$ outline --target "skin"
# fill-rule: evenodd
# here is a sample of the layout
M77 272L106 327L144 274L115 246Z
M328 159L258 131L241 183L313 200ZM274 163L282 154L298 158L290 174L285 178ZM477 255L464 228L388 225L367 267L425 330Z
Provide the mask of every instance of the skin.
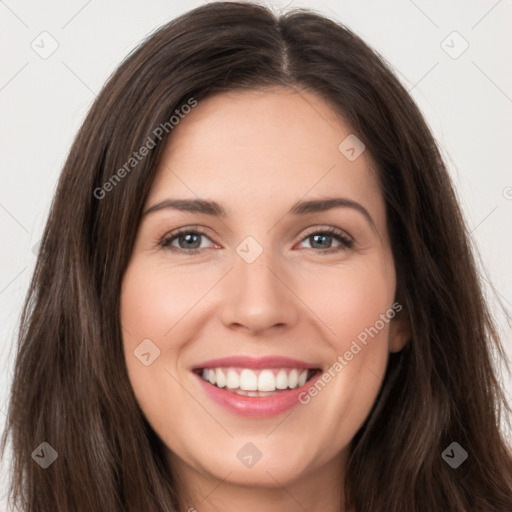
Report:
M339 510L349 443L368 416L381 385L390 353L403 349L411 330L403 312L393 317L307 405L299 405L273 418L242 418L209 400L190 368L203 361L232 355L292 357L328 369L365 328L372 326L395 303L396 275L386 224L385 206L367 150L351 162L337 148L352 131L317 93L284 89L227 92L200 102L173 130L147 201L147 208L170 197L215 200L227 210L227 218L163 208L143 216L122 288L121 309L126 363L135 395L146 417L167 448L167 459L173 475L178 475L184 511L196 508L199 512L253 510L276 512ZM342 196L363 205L373 220L374 226L356 209L345 207L299 216L286 213L299 200L323 199ZM193 241L201 253L192 255L185 239L175 238L171 245L185 253L173 253L158 242L176 228L198 225L208 233ZM150 338L161 354L147 367L132 354L142 340ZM263 253L250 265L236 252L237 247L250 235L262 247ZM311 235L331 226L339 228L353 239L353 248L346 248L334 237L315 242ZM262 459L249 469L237 457L238 451L249 441L261 451Z

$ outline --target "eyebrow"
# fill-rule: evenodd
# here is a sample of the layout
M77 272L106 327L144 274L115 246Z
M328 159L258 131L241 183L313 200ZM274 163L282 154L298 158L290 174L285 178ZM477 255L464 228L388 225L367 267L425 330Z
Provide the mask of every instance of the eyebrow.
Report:
M340 207L353 209L362 214L373 228L377 230L375 222L367 210L359 203L347 198L336 197L316 200L300 201L293 205L287 214L298 215L305 215L329 210ZM180 211L203 214L218 217L227 217L226 211L218 202L200 199L180 199L168 198L149 207L143 214L144 216L165 209L172 209Z

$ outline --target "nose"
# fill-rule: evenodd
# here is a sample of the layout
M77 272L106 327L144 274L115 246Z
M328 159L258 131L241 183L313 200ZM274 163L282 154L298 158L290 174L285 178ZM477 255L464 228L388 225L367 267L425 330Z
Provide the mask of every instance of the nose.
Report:
M254 262L248 263L242 258L237 257L233 268L224 284L221 312L221 319L227 327L246 331L255 335L271 330L291 328L296 322L299 317L299 310L300 302L293 292L292 278L283 266L279 266L275 260L271 260L264 251Z

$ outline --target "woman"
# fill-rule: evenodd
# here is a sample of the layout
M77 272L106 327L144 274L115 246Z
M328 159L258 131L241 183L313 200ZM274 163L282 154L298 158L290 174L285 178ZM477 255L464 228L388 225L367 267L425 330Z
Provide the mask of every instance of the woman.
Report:
M512 455L499 428L500 410L509 410L493 366L492 350L505 355L482 294L467 232L449 177L433 138L414 102L376 53L345 27L310 11L289 12L277 18L263 6L215 2L189 12L158 30L127 58L104 87L83 124L67 159L51 210L23 317L7 426L14 452L12 498L25 511L107 510L112 511L322 510L343 511L503 511L512 509Z

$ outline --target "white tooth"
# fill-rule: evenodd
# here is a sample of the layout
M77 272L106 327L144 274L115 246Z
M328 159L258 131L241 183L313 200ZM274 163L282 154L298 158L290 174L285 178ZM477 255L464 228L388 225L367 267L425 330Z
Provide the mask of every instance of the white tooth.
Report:
M276 386L276 380L272 371L270 370L262 370L258 377L258 382L257 387L259 391L274 391Z
M245 396L247 396L252 392L245 391L238 389L234 392L237 394Z
M260 396L258 391L249 391L248 390L247 395L253 397L258 397Z
M215 384L216 382L216 377L215 370L213 369L209 369L208 372L208 380L211 384Z
M226 385L226 378L224 372L223 373L222 369L219 368L217 369L216 370L216 383L217 387L222 388L224 388Z
M275 380L275 387L282 390L288 388L288 378L285 370L281 369L278 373Z
M304 385L307 379L308 370L306 369L301 372L298 378L298 385L300 386Z
M248 369L243 369L240 375L240 382L239 387L244 390L251 391L256 391L258 387L258 380L256 374L252 370Z
M204 380L208 380L208 369L204 368L202 372L202 377Z
M297 387L298 381L298 372L296 369L292 369L288 377L288 387L292 389L296 387Z
M233 369L229 369L227 373L226 382L226 384L227 388L231 389L235 389L240 387L240 381L238 373L234 370Z

